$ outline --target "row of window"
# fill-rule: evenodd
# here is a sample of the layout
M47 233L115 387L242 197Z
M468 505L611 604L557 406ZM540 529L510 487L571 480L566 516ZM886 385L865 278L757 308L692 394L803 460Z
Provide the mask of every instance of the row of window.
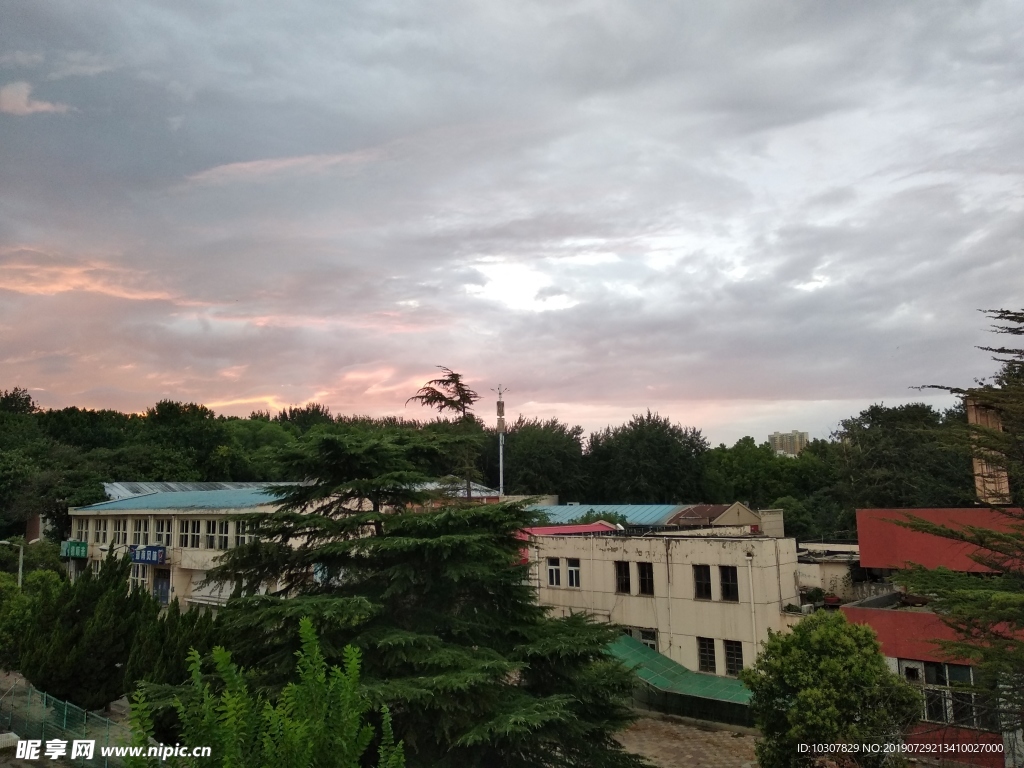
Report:
M247 524L243 521L231 522L224 519L179 519L177 545L182 548L226 550L231 544L230 530L234 529L233 546L240 546L255 540L255 536L247 530ZM94 543L107 544L109 535L111 545L150 546L150 520L146 518L128 519L100 519L76 518L75 540L88 541L91 527ZM154 522L154 545L169 547L173 546L173 521L169 519L159 519Z
M718 670L716 656L716 642L714 638L697 637L698 653L698 669L702 672L717 674ZM722 640L725 663L725 675L737 676L743 667L743 650L741 641Z
M738 570L736 566L718 566L719 574L719 599L728 602L739 602ZM694 600L713 600L713 593L710 565L693 565ZM651 596L655 594L653 562L636 562L638 594ZM615 588L617 593L632 594L632 564L628 561L614 561ZM567 586L574 588L581 588L580 560L575 558L567 558ZM549 557L547 561L548 586L561 586L561 558Z

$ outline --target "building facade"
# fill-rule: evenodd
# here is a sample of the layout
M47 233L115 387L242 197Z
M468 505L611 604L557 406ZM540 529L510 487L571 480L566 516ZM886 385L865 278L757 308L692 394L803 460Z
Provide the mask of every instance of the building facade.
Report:
M942 745L975 745L982 750L970 755L974 764L998 768L1024 763L1024 738L1019 730L1003 731L997 715L997 703L984 691L973 686L980 681L969 660L949 657L939 643L957 639L953 631L928 606L928 596L909 595L892 585L886 593L842 606L849 621L869 625L876 633L889 668L922 691L922 721L907 738L907 742ZM976 550L970 545L898 527L911 516L954 529L969 525L994 530L1008 530L1008 518L988 509L966 508L962 509L884 509L858 510L857 515L861 567L884 576L917 564L931 569L942 567L963 573L984 574L990 570L970 557Z
M535 529L528 542L532 579L541 602L558 615L580 612L627 627L632 637L690 670L732 676L752 663L769 630L779 631L800 619L796 579L797 561L795 541L739 532L734 535L692 535L682 532L629 536L621 534L544 535L542 529Z
M807 432L802 432L795 430L785 433L775 432L768 436L768 442L777 455L795 456L800 453L809 441L809 436Z
M66 547L64 554L70 557L69 569L72 578L88 567L98 572L103 559L112 551L116 556L128 551L132 554L131 583L150 592L164 605L176 597L184 610L190 605L222 605L230 595L231 586L223 583L205 583L207 575L225 551L251 540L244 523L230 520L235 515L274 511L279 501L260 487L223 490L155 492L71 509L70 514L72 522L71 542L84 542L86 546L74 545Z

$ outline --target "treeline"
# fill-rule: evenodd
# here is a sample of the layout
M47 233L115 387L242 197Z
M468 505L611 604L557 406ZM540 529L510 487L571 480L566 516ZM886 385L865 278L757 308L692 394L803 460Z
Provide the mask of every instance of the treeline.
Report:
M559 421L520 417L509 425L505 453L505 489L508 494L557 494L561 502L610 503L745 502L756 508L781 507L787 511L787 532L798 537L826 536L853 529L853 510L859 507L967 506L975 502L964 409L937 410L923 403L893 407L875 405L841 423L830 439L813 441L797 458L776 456L768 445L746 436L732 446L711 447L698 428L682 426L649 411L623 424L585 436L582 428ZM162 401L141 414L76 408L40 410L24 388L0 392L0 537L21 534L25 520L38 512L58 523L55 536L66 536L67 508L104 500L103 481L279 481L300 479L288 457L321 434L405 430L451 435L476 446L471 456L437 459L429 469L436 476L469 474L490 487L498 486L498 434L471 414L457 421L336 416L320 403L285 409L275 415L259 410L244 418L220 416L199 404Z

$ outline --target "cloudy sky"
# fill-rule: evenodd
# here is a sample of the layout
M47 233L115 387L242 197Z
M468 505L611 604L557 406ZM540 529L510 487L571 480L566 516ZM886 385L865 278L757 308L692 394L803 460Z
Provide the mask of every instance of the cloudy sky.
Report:
M338 412L425 414L403 404L438 363L462 371L481 392L506 385L509 411L600 427L648 407L721 441L797 428L821 436L869 403L920 400L914 384L966 384L993 369L977 345L992 342L978 308L1024 306L1024 7L1015 2L665 2L440 0L436 2L117 2L0 0L0 388L27 386L40 403L141 410L161 398L201 401L228 415L319 400Z

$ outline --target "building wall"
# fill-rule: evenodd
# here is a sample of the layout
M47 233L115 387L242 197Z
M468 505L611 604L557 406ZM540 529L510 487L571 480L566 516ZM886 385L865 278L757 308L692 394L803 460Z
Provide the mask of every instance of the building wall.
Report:
M742 642L744 666L750 666L769 629L781 631L792 623L782 610L787 603L799 603L796 587L796 541L761 537L720 538L571 536L534 537L530 543L532 574L541 604L551 606L555 615L584 611L598 618L631 627L657 630L657 650L691 670L699 670L697 637L715 639L717 674L725 674L724 639ZM719 566L733 566L737 569L739 602L722 601ZM711 566L712 600L696 600L693 564ZM640 595L637 562L653 564L654 596ZM616 592L615 561L630 562L630 595ZM580 588L568 587L567 559L580 559ZM560 586L548 586L547 558L559 558ZM752 553L749 572L746 555Z
M92 567L106 557L110 547L115 545L115 554L123 553L134 543L134 521L141 520L148 522L148 542L139 539L138 546L166 546L166 560L164 565L146 565L145 587L151 591L155 586L155 569L169 570L170 584L168 599L177 598L184 610L191 603L216 605L225 601L228 595L227 590L219 590L216 585L201 586L207 572L214 567L225 550L207 547L206 520L224 521L228 516L272 511L271 506L252 508L230 509L136 510L124 509L100 512L71 511L72 523L71 538L78 539L78 520L88 520L88 560L76 567ZM179 523L183 520L200 520L199 548L180 547ZM156 540L157 521L170 522L170 541L165 545ZM127 543L114 545L114 533L115 521L123 521L127 526ZM228 548L234 548L236 540L236 523L228 522ZM97 522L106 521L106 541L96 541Z

